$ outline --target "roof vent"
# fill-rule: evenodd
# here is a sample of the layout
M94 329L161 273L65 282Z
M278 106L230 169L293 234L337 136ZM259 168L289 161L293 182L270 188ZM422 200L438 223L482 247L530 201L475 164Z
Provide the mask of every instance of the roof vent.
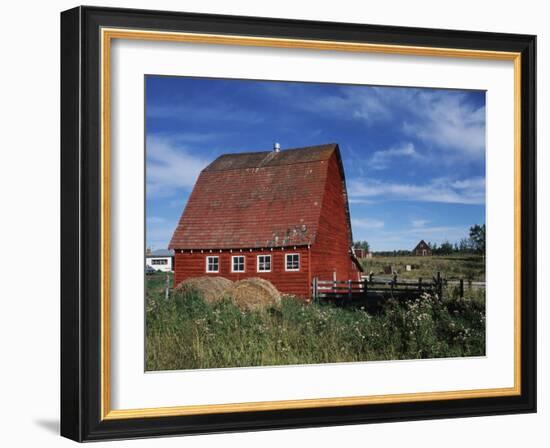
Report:
M274 153L275 152L280 152L281 148L280 143L276 142L275 142L273 146Z

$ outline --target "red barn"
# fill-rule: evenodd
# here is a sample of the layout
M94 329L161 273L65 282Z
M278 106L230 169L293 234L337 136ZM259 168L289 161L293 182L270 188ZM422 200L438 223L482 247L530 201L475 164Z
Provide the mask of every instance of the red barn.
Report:
M314 277L324 280L358 280L362 269L352 251L352 234L344 172L338 144L328 144L280 151L277 144L274 151L227 154L220 156L202 171L194 187L169 245L175 251L174 281L176 285L187 278L207 275L222 276L234 281L250 277L262 277L273 283L280 292L306 298L311 297L311 284Z

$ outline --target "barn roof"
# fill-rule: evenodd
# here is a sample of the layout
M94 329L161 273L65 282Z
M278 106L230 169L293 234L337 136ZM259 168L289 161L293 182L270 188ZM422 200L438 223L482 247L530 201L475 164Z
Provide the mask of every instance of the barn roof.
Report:
M333 143L323 145L274 151L228 154L220 156L202 171L191 194L169 245L171 249L212 249L284 247L311 244L315 241L328 171L328 161L333 156L337 157L342 177L343 173L338 145ZM349 223L349 210L347 215L351 239L351 227ZM343 187L346 196L345 181Z
M203 170L206 171L221 171L252 168L271 167L286 165L291 165L299 163L317 162L321 160L328 160L335 150L337 146L336 144L326 144L301 148L287 149L279 152L273 151L256 152L229 154L222 155Z

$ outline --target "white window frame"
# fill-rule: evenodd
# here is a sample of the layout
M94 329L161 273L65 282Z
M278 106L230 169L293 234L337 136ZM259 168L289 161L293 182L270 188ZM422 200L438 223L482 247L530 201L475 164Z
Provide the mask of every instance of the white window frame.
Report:
M300 254L298 253L286 253L285 256L285 271L290 272L296 272L300 271L301 265ZM288 257L290 256L297 256L298 258L298 268L296 269L289 269L288 266Z
M167 259L159 258L153 258L155 259L151 259L151 264L154 265L164 265L164 266L168 265L168 261Z
M244 273L246 270L246 257L243 255L235 255L231 257L231 272L234 273ZM237 258L242 258L243 260L243 269L241 270L234 270L235 265L234 264L234 260Z
M267 272L271 272L272 265L273 259L271 254L267 254L263 255L257 255L257 272L263 272L263 273ZM270 269L268 270L260 270L260 257L269 257L269 263ZM265 265L265 260L264 263Z
M206 273L219 273L220 269L220 257L218 256L207 256L205 260L206 260L206 264L205 269ZM218 269L216 270L209 270L209 260L214 258L217 259L217 263Z

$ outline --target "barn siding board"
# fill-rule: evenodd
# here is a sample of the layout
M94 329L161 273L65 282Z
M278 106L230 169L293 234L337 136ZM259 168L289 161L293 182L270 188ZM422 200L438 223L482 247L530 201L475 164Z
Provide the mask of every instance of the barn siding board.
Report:
M351 242L352 238L350 226L346 212L347 208L347 200L343 185L343 177L337 155L333 154L328 163L328 172L321 210L316 241L312 246L312 276L324 280L331 280L335 271L337 280L358 279L358 271L352 261L350 255Z
M304 299L310 298L309 277L309 259L307 247L297 247L296 249L290 248L286 250L277 249L271 250L245 250L241 253L237 250L232 253L228 251L221 252L217 251L200 253L200 251L191 251L177 252L175 256L174 285L177 285L187 278L205 276L221 276L233 281L254 277L258 277L271 281L282 294L292 294ZM300 271L285 271L285 258L286 253L300 253ZM257 272L257 255L272 255L272 267L271 272ZM235 255L245 255L245 272L241 273L231 272L231 258ZM219 256L219 273L206 273L206 260L207 256Z

